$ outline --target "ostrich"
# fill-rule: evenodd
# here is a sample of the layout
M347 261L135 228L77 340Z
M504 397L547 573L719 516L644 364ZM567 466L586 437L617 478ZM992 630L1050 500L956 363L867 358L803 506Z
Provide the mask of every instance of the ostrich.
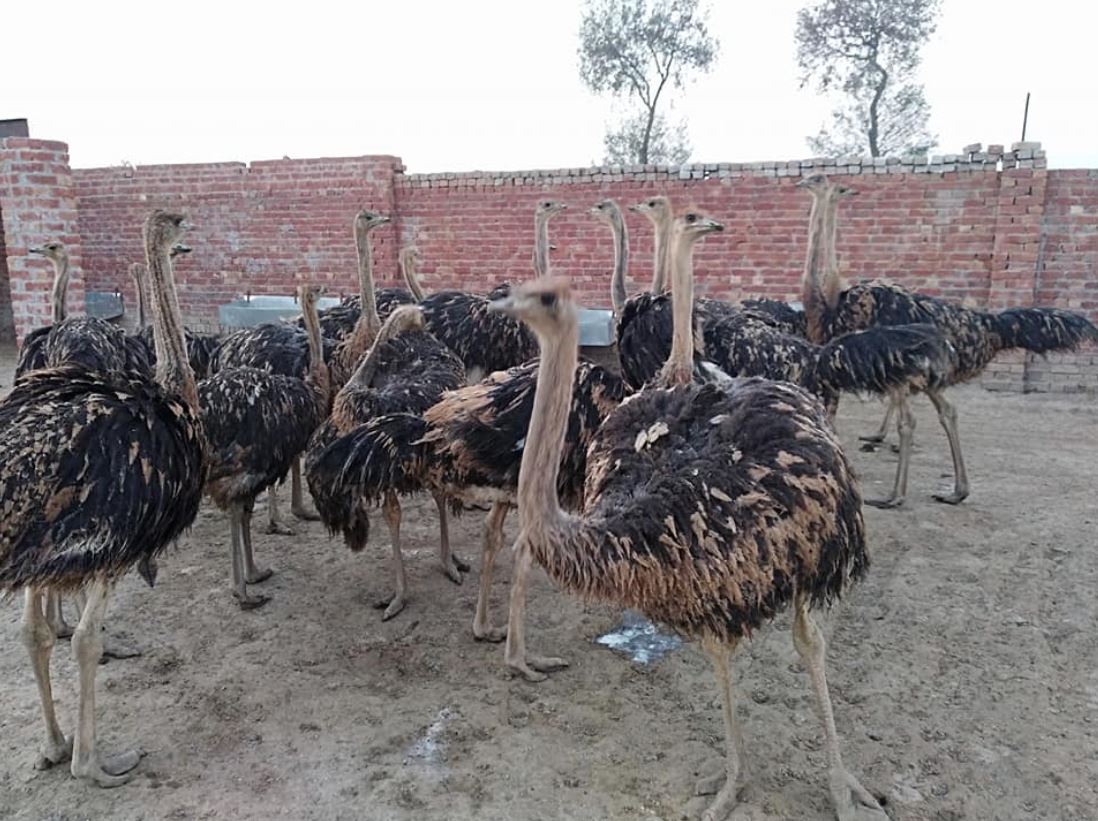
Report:
M503 543L506 514L514 505L519 464L533 406L533 397L539 371L536 359L505 371L496 371L482 381L447 393L423 414L401 413L383 415L349 433L339 448L311 449L309 474L326 473L330 484L323 488L310 477L311 490L329 527L343 532L347 541L365 540L366 504L382 502L391 494L423 489L462 504L491 507L485 523L480 581L473 631L476 640L498 642L506 638L507 629L490 624L489 605L493 568ZM625 391L621 378L596 364L581 361L577 369L571 409L568 446L563 457L560 490L571 506L578 507L582 500L586 448L604 417L624 399ZM566 665L562 659L523 660L512 668L533 681L545 676L531 667L549 671ZM625 258L619 253L614 280L623 278ZM590 213L605 222L607 210L596 207ZM347 499L361 500L359 509L341 503ZM326 499L337 501L330 509Z
M329 363L331 384L342 386L372 342L381 325L373 276L373 260L369 234L391 221L389 217L364 208L354 216L353 229L358 265L360 307L338 306L332 309L345 319L354 315L350 326L334 343L322 333L322 341L326 343L325 360ZM267 369L274 373L302 379L308 370L307 353L309 341L303 314L301 329L289 323L268 323L235 332L222 341L214 362L214 370L226 367L251 367ZM316 520L319 516L305 504L299 459L295 458L290 466L291 482L291 512L299 519ZM269 514L268 531L292 535L293 530L280 521L276 489L272 488L269 492Z
M839 337L824 345L814 345L802 337L782 330L769 319L758 316L755 311L715 300L698 300L695 306L701 328L694 327L706 359L734 376L757 376L793 382L819 396L830 409L835 409L841 391L885 393L899 386L923 387L948 368L948 348L932 326L918 325L874 329ZM673 337L672 308L675 300L667 295L642 294L628 301L618 326L618 343L622 374L630 387L636 390L655 376L670 353ZM823 245L814 226L805 267L819 267ZM813 226L822 221L818 208L813 215Z
M526 320L540 337L542 369L517 488L521 520L515 566L525 570L536 560L559 586L579 595L641 610L650 618L698 640L713 663L722 697L727 746L726 782L702 817L708 821L724 818L738 801L746 749L737 720L729 664L738 642L792 604L794 645L808 670L826 740L831 798L840 821L886 821L876 798L844 767L825 674L825 641L809 610L838 598L868 567L860 493L823 406L796 386L754 378L737 379L728 387L689 382L693 347L689 325L681 330L661 386L649 387L612 412L591 444L585 505L578 516L561 510L556 487L568 420L570 385L577 363L578 319L566 285L542 280L514 290L498 307ZM676 253L688 254L690 242L710 227L700 218L684 229ZM523 611L522 588L513 589L512 632ZM712 784L702 783L699 792L711 792Z
M390 314L358 368L335 397L331 417L313 436L306 459L306 477L322 518L332 532L341 530L349 547L356 552L364 548L370 531L367 507L372 501L343 484L341 474L356 441L354 431L382 414L398 412L418 415L438 401L445 391L456 389L466 381L463 365L456 355L424 329L423 314L417 306L399 306ZM393 596L382 603L384 620L390 620L406 607L407 584L400 539L402 513L399 496L421 488L407 483L389 485L380 499L390 533L395 583ZM440 563L444 575L458 585L470 565L450 550L445 496L437 490L433 493L440 519ZM410 441L390 443L397 453L407 448Z
M628 268L628 256L629 252L628 235L623 215L617 203L611 199L603 199L588 211L596 220L609 227L614 239L614 263L611 281L611 303L615 320L619 320L627 302L627 291L625 279Z
M65 303L70 275L70 260L63 243L52 240L41 247L29 248L30 253L46 257L54 264L55 274L51 295L53 324L33 331L25 338L15 372L16 378L38 368L71 365L102 374L111 373L141 379L152 379L153 371L148 349L139 341L126 335L118 326L97 317L67 317Z
M209 376L211 362L221 339L217 334L208 334L196 332L184 327L184 333L189 361L197 381ZM147 322L147 304L150 298L145 291L143 266L139 263L134 263L129 270L134 283L137 306L137 328L134 336L142 341L148 349L150 360L155 364L155 356L152 327ZM171 249L170 256L173 266L178 257L192 252L192 248L182 243L177 243Z
M225 367L197 385L202 421L209 445L211 466L206 490L218 507L229 512L231 532L233 593L242 609L255 609L270 600L268 596L248 592L246 585L266 581L272 571L255 566L251 541L251 520L255 497L284 477L292 461L305 450L311 434L327 415L330 399L329 375L324 359L316 306L320 291L316 286L299 286L298 293L306 319L308 344L308 369L303 379L251 367Z
M368 276L373 283L373 259L371 246L365 238L369 233L391 221L389 217L364 209L359 215L356 230L356 243L358 258L359 293L345 298L338 305L320 312L322 335L335 341L342 341L353 333L360 319L363 300L362 283ZM396 287L378 288L372 286L373 290L367 301L375 306L375 312L382 319L388 316L395 307L404 304L412 304L418 301L409 289ZM298 317L296 322L299 327L304 327L302 318ZM349 370L353 370L356 363L352 363Z
M496 287L486 296L455 290L440 291L426 296L420 301L427 329L462 359L470 385L480 381L488 374L527 362L537 355L537 346L534 338L522 324L488 309L490 300L508 292L510 286L505 284ZM545 276L549 269L548 225L550 220L565 209L566 205L550 198L538 202L535 212L535 236L534 265L537 276ZM417 284L411 290L421 290Z
M943 333L955 352L950 368L939 378L927 384L901 386L892 394L899 413L900 456L892 490L888 498L866 502L880 508L899 507L905 499L915 421L907 394L913 390L922 390L934 405L950 446L954 473L954 487L951 493L935 493L934 500L957 505L969 495L970 489L960 445L956 409L945 397L944 388L977 378L1000 351L1019 348L1036 353L1074 349L1086 341L1098 341L1098 328L1079 314L1052 308L1014 308L995 313L970 309L878 280L843 287L835 257L836 213L842 192L821 174L801 181L817 202L822 202L826 226L820 231L830 244L824 256L829 262L825 276L820 277L818 270L806 270L803 287L809 334L822 341L863 329L885 329L902 323L930 323Z
M153 314L158 362L155 381L132 379L123 374L105 374L70 365L27 372L0 406L0 592L25 591L22 633L36 678L46 732L46 746L36 766L47 767L71 759L71 774L108 788L125 782L141 756L136 750L108 757L96 748L95 675L102 652L101 628L113 583L135 564L145 567L189 526L199 510L206 467L196 392L185 351L177 300L167 252L184 231L184 216L157 210L146 220L144 232L154 299ZM72 641L80 678L78 719L73 740L65 738L55 714L49 664L55 638L42 607L50 591L86 591L86 602Z

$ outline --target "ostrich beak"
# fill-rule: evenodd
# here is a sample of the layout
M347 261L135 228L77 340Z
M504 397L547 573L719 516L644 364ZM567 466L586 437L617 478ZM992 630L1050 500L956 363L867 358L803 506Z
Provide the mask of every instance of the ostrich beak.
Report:
M28 249L28 253L38 255L44 255L47 253L43 247L32 247Z
M724 224L712 219L707 219L705 222L705 226L708 230L712 231L717 232L723 231L725 227Z

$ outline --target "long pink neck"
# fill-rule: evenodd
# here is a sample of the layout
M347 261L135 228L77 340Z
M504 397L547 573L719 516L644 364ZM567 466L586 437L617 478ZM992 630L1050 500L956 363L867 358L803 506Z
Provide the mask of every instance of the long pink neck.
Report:
M532 413L518 479L517 494L522 528L549 531L559 528L564 517L557 495L557 482L570 409L572 391L578 359L578 320L574 309L569 305L563 307L560 332L552 335L539 335L541 355Z
M628 236L624 221L619 213L610 223L614 238L614 265L611 283L611 301L614 314L620 316L627 299L627 292L625 280L628 264Z
M70 262L67 253L53 260L55 271L55 276L51 291L51 302L52 320L55 325L64 320L67 313L67 290L70 278Z
M155 352L157 357L157 381L169 392L181 396L196 413L198 409L198 397L193 372L189 363L180 311L167 247L160 248L151 238L146 244L147 266Z
M808 336L810 340L817 344L825 343L824 334L826 303L823 296L822 273L826 251L823 240L825 228L825 207L823 195L812 192L813 199L809 220L809 229L804 272L802 278L802 301L806 318Z
M676 238L672 258L672 304L673 332L671 352L661 374L661 382L666 385L686 384L692 381L695 346L693 322L694 286L692 263L695 237L678 234Z
M668 286L671 266L672 240L672 222L669 214L661 214L655 221L653 278L651 292L655 295L659 295L665 292Z

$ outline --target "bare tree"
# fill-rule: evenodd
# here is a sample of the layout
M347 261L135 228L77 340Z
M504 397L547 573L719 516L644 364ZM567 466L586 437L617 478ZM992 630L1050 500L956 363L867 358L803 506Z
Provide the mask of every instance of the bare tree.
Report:
M926 152L937 140L926 130L930 110L921 87L910 80L920 61L920 49L935 30L941 0L825 0L798 13L795 36L802 86L814 82L821 91L841 90L849 98L833 115L832 129L824 129L808 142L814 150L838 153L861 153L867 150L871 156Z
M588 0L581 23L578 49L581 79L594 92L625 96L640 104L643 111L606 135L607 158L614 162L645 163L655 161L654 136L661 133L667 147L661 149L667 157L681 155L685 142L685 128L681 125L671 130L658 114L658 107L666 90L683 88L692 71L708 72L717 55L720 41L708 31L707 10L699 8L699 0ZM670 150L674 143L679 151Z

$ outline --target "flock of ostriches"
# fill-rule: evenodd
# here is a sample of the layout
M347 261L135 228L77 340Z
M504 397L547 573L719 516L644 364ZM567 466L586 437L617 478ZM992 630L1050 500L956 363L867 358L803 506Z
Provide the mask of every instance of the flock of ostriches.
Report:
M900 455L894 488L881 507L903 503L912 444L911 393L924 393L934 402L952 450L955 485L943 502L959 503L969 492L954 410L943 391L974 377L1003 349L1060 350L1098 339L1098 330L1083 317L1051 308L975 311L880 281L843 285L835 251L837 208L847 189L817 175L800 183L812 200L801 310L769 299L730 303L693 295L692 256L696 243L723 225L689 209L676 216L664 196L630 206L650 218L656 232L652 288L627 297L628 238L619 205L606 199L589 210L614 235L615 263L611 286L620 374L580 358L577 310L566 281L549 275L548 222L566 206L550 199L537 203L534 279L485 294L452 291L424 294L416 278L414 249L400 254L408 289L374 287L369 234L388 218L364 209L354 219L361 294L327 311L318 311L319 288L299 287L300 320L240 330L220 339L193 333L182 325L172 268L187 226L183 215L155 210L144 224L146 262L133 267L141 302L138 334L96 318L63 316L68 259L57 241L32 250L55 263L54 322L26 338L13 390L0 405L0 592L25 591L22 634L38 685L46 739L39 767L71 760L71 774L106 787L124 783L140 757L135 751L106 756L96 746L94 681L101 654L113 648L102 627L111 586L133 565L152 585L158 555L190 526L205 494L229 515L232 592L243 609L268 601L252 587L271 575L252 555L251 520L256 497L267 490L271 528L283 531L274 487L290 474L294 514L321 519L355 551L367 545L371 511L381 507L391 542L395 586L382 618L399 614L408 596L400 539L402 497L426 490L438 503L440 569L456 583L470 567L450 547L446 517L456 509L487 509L475 638L506 643L506 665L535 682L566 662L526 652L524 625L527 576L535 561L562 589L629 608L698 641L715 665L728 743L726 777L698 787L716 798L703 817L722 819L737 802L744 752L729 675L731 654L745 636L791 606L795 647L809 672L826 742L831 799L841 821L886 817L875 798L843 765L824 670L824 640L809 611L836 599L869 568L859 485L831 424L844 392L887 394L899 417ZM70 635L81 678L75 735L66 738L55 715L48 664L58 635ZM492 625L487 604L506 513L515 506L520 518L507 626ZM64 623L62 595L72 595L81 611L75 630ZM302 475L317 508L306 507Z

